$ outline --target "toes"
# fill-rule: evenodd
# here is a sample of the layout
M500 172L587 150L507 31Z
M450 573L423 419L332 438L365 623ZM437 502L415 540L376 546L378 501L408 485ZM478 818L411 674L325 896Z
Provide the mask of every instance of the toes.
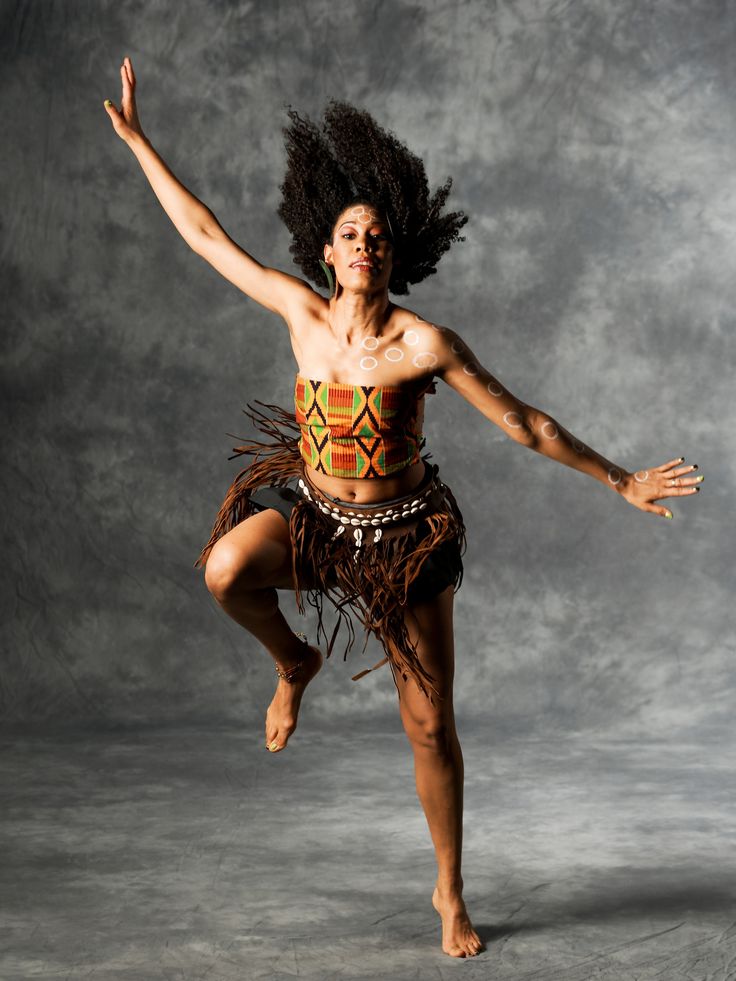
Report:
M467 957L466 952L462 948L458 947L452 947L451 949L446 951L450 956L455 957Z

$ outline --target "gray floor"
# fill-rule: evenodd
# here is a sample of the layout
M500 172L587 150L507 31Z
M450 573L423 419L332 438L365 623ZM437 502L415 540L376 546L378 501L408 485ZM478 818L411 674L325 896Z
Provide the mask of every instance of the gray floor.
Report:
M279 757L265 752L257 729L165 729L2 737L3 816L0 977L5 981L35 978L130 979L395 979L462 977L626 981L736 978L734 756L720 733L674 742L594 740L572 735L549 738L503 738L486 726L460 726L466 762L465 898L489 950L473 961L458 962L441 953L437 918L429 903L435 864L414 789L408 744L394 723L327 730L310 718Z

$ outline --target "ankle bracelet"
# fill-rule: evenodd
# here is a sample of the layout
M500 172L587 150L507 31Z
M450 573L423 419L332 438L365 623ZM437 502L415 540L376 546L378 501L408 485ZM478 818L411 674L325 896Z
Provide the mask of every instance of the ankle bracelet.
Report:
M303 667L305 657L309 647L306 635L301 632L296 632L296 636L301 640L305 647L304 657L295 665L283 671L277 666L275 668L277 675L288 683L292 683L294 679L299 673Z

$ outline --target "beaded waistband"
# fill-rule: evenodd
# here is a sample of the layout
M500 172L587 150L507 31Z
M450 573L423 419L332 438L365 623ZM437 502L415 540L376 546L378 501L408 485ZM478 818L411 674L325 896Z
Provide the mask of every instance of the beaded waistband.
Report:
M324 515L334 521L337 526L334 537L343 534L346 530L351 531L356 544L356 549L360 548L365 535L366 544L379 541L384 533L409 522L414 522L435 511L443 504L445 486L439 479L437 466L427 464L427 470L421 484L408 494L398 498L373 504L357 504L340 501L327 495L313 484L306 474L298 482L299 492L314 503Z

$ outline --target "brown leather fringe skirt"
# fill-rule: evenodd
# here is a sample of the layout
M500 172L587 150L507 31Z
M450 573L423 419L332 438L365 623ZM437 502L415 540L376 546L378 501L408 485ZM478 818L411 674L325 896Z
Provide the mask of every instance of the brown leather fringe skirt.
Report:
M354 617L365 630L364 652L371 632L381 643L387 656L374 667L357 673L354 681L390 660L405 680L411 674L420 690L433 702L434 680L422 665L405 623L413 603L430 599L452 583L456 592L462 581L466 534L463 518L451 490L439 479L437 466L426 462L430 454L423 455L426 470L423 482L409 495L379 504L357 505L325 495L309 481L298 449L300 430L294 414L279 406L257 402L243 410L267 441L244 441L228 459L243 455L253 457L252 462L235 477L217 514L211 535L194 565L203 568L215 543L242 521L269 504L258 503L258 489L285 488L277 492L290 502L285 511L279 506L288 522L292 548L293 587L299 612L305 614L305 599L317 612L317 642L325 641L327 658L332 653L341 625L345 624L349 635L343 656L345 660L355 641ZM338 616L330 639L323 625L323 601L327 596ZM295 491L285 487L294 481Z

